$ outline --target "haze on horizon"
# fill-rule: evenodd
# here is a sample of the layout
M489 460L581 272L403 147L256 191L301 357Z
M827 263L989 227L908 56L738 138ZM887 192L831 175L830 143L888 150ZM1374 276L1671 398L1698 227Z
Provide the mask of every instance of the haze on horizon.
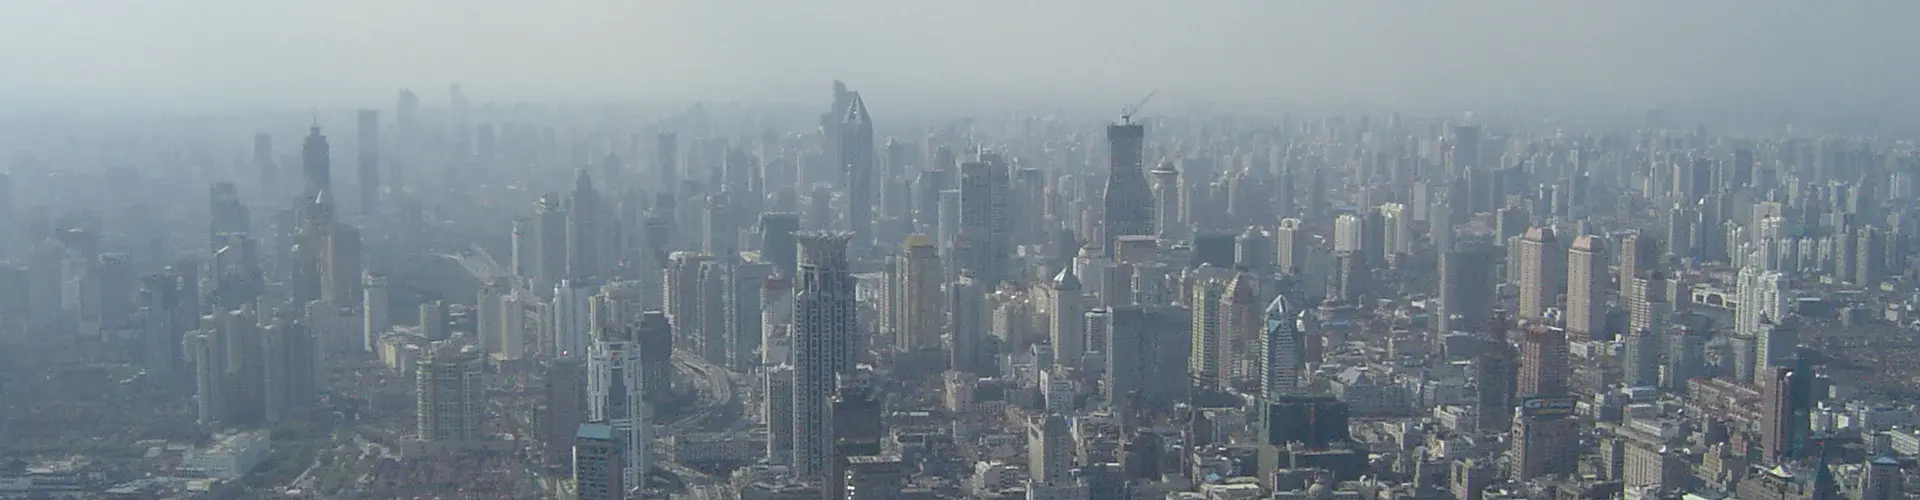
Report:
M1920 45L1920 32L1902 25L1920 13L1920 3L1865 1L1826 2L1707 0L1680 2L1341 2L1089 0L947 2L867 0L672 2L451 0L286 2L199 0L97 4L42 0L0 2L0 102L16 105L137 107L386 105L403 86L437 94L459 81L480 101L557 100L675 101L692 99L809 102L823 99L827 80L844 79L876 101L905 106L958 98L1016 98L1071 106L1120 104L1158 87L1164 99L1195 101L1301 102L1463 107L1549 103L1640 108L1681 105L1899 115L1919 108L1920 71L1899 61L1898 52Z

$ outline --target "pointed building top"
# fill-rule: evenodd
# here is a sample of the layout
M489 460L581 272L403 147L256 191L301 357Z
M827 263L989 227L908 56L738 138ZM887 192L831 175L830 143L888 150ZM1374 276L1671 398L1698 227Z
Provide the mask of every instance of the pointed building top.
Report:
M850 98L847 111L843 119L843 124L852 125L866 125L870 124L870 118L867 109L861 96L858 91L850 92Z
M1284 295L1280 295L1275 298L1267 307L1265 311L1266 318L1271 321L1284 321L1291 318L1291 308L1289 303Z
M1055 276L1052 281L1052 287L1056 290L1080 290L1083 285L1073 270L1073 265L1063 266L1062 271Z
M584 192L592 190L592 181L590 177L590 173L585 168L579 168L576 173L576 192Z

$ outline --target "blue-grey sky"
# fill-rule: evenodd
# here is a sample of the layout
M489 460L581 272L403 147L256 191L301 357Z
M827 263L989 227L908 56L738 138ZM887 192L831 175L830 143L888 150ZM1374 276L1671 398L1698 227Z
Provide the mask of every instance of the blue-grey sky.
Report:
M1885 0L1504 1L1080 0L550 0L98 1L8 0L0 3L0 101L63 102L75 99L282 106L391 104L395 89L409 86L436 100L449 82L463 82L475 100L825 100L828 79L841 78L876 100L908 101L1010 94L1104 103L1130 100L1155 87L1171 99L1461 105L1573 101L1635 108L1689 101L1812 107L1912 109L1920 79L1911 60L1920 32L1906 27L1920 12L1920 2Z

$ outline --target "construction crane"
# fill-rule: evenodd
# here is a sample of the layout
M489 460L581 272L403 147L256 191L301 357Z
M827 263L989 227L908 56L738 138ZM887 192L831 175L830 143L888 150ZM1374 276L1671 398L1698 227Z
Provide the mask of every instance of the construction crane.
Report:
M1122 108L1120 117L1121 117L1123 124L1132 124L1131 119L1141 107L1148 103L1157 93L1159 89L1154 89L1145 97L1136 103Z

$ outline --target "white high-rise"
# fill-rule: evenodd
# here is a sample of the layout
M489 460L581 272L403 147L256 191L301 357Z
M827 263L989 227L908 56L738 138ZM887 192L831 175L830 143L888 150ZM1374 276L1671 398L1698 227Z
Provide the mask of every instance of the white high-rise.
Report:
M644 484L642 480L650 464L649 446L652 440L649 407L645 402L641 351L632 337L633 330L625 327L608 328L599 341L592 343L587 353L588 369L588 403L589 421L609 423L623 442L625 455L624 484Z
M829 411L829 396L834 392L836 375L854 368L852 335L858 326L856 319L855 281L848 268L847 249L851 234L836 232L814 232L798 237L801 252L794 303L793 376L793 471L801 479L818 484L827 480L832 432Z
M1305 371L1304 354L1304 340L1298 329L1298 312L1291 307L1285 295L1277 296L1264 311L1265 328L1259 348L1261 352L1260 378L1262 397L1271 398L1279 396L1299 393L1301 374Z
M377 351L379 338L392 330L388 308L388 281L386 277L378 274L367 273L365 277L362 311L363 325L363 344L369 352Z
M578 280L561 280L556 286L553 300L554 336L554 352L557 357L577 358L583 356L588 346L592 321L591 298L594 290Z
M1745 266L1737 274L1737 302L1735 322L1735 333L1745 335L1755 335L1760 329L1763 320L1781 321L1791 310L1792 296L1787 277L1783 273L1762 270L1759 266Z

